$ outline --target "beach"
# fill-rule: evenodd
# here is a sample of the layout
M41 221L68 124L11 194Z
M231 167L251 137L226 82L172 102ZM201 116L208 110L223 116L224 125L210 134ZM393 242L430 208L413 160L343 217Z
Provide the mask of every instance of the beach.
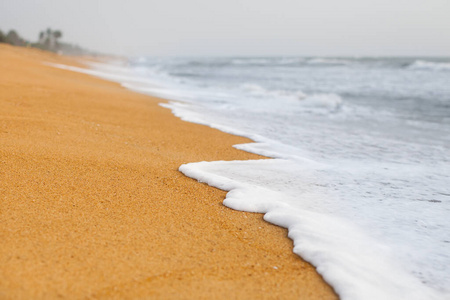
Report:
M292 252L292 241L287 238L287 230L265 222L260 214L234 211L221 205L226 193L185 176L178 171L179 166L186 163L203 161L265 159L260 156L232 148L236 144L249 143L249 139L230 135L208 127L182 121L172 115L171 111L159 105L163 100L131 92L117 84L82 74L54 68L43 63L56 63L82 67L78 60L37 50L0 45L0 218L0 299L52 299L56 298L131 299L141 298L162 299L336 299L336 295L311 266Z

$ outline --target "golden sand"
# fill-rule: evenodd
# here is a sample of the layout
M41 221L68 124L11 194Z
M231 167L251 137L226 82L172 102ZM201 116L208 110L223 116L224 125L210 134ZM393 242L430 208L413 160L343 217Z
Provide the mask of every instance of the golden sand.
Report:
M262 215L234 211L223 206L224 192L183 176L177 169L183 163L201 161L247 159L257 159L262 157L234 149L230 145L249 142L247 139L226 134L204 126L183 122L158 105L162 100L130 92L119 85L89 76L46 66L43 61L75 65L75 60L36 50L0 45L0 299L52 299L57 298L88 299L171 299L335 299L336 295L310 265L292 253L292 242L288 239L286 230L263 222Z

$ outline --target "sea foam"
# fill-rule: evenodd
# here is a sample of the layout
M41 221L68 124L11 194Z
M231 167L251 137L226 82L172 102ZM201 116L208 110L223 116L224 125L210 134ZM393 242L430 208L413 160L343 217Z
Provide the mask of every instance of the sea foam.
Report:
M294 242L294 252L313 264L328 283L333 286L342 299L440 299L439 294L425 286L416 278L403 271L394 258L389 247L371 239L367 232L362 231L344 219L327 214L319 213L312 210L316 202L324 196L316 191L306 189L301 193L291 187L296 184L305 185L305 181L292 182L292 177L282 178L283 174L295 172L304 176L316 177L315 172L304 164L294 164L289 160L275 159L274 160L219 162L205 162L182 165L180 171L192 178L223 190L229 191L223 204L231 208L244 211L263 213L265 221L287 228L289 232L289 236ZM303 206L311 208L300 209L288 203L297 204L299 200L304 201Z
M442 62L434 62L421 60L417 60L408 66L409 69L418 70L424 70L443 71L450 71L450 63Z
M255 97L270 97L280 99L285 99L297 101L301 107L312 109L324 109L327 111L332 112L340 109L344 102L340 96L336 94L313 94L309 95L300 90L270 90L266 89L261 86L256 84L247 83L240 86L243 91Z

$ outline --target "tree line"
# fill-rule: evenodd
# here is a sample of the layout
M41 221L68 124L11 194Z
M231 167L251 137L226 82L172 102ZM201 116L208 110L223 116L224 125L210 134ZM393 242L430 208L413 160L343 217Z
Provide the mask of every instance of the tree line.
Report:
M15 30L11 30L5 35L0 29L0 43L6 43L17 46L26 46L28 42L19 36L17 32Z
M38 38L37 42L31 42L21 37L15 30L11 30L6 34L0 29L0 43L5 43L10 44L16 46L27 47L31 47L38 48L43 50L66 54L75 55L92 54L88 51L87 51L76 45L65 43L60 41L63 35L60 30L53 30L49 27L48 29L40 32Z

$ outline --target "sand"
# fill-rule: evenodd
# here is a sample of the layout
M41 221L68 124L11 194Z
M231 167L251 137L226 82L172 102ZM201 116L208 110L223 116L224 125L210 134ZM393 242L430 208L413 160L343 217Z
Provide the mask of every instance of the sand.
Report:
M201 161L247 159L258 159L262 157L234 149L230 145L249 142L246 138L233 136L204 126L183 122L158 105L162 100L131 92L116 84L92 77L43 65L43 61L77 65L76 60L37 50L0 45L0 299L137 299L335 299L336 295L317 273L313 267L292 253L292 242L288 239L286 230L262 221L262 215L234 211L223 206L224 192L186 177L176 170L183 163Z

